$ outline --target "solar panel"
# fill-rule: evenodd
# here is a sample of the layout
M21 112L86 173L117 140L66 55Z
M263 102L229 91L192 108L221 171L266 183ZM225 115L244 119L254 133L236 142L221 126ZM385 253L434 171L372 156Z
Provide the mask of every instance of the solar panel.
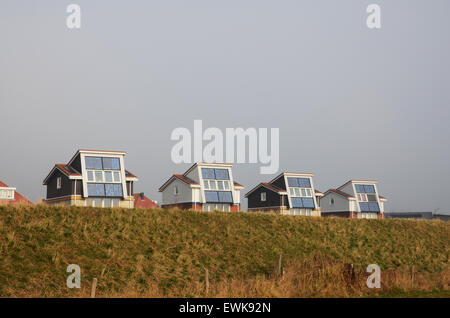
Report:
M203 179L215 179L215 176L214 169L210 168L204 168L200 169L202 170L202 175Z
M299 186L298 179L296 178L288 178L288 185L291 187L297 187Z
M303 202L301 198L291 198L292 208L303 208Z
M102 159L103 165L103 169L106 170L120 170L120 162L119 158L115 158L103 157Z
M104 184L102 184L88 183L87 188L88 186L88 196L105 196L105 189Z
M229 180L229 176L228 171L227 169L215 169L215 178L218 180Z
M206 202L219 202L219 200L217 191L205 191L205 198Z
M375 193L375 189L373 185L364 185L365 193Z
M93 169L102 170L103 167L102 162L102 158L98 157L93 157L87 156L85 159L86 169Z
M368 203L369 207L369 210L372 212L378 212L380 211L379 206L377 202L370 202Z
M305 208L309 208L314 209L314 200L311 198L302 198L303 204L303 205Z
M370 212L369 203L365 202L361 202L359 203L360 205L360 210L366 212Z
M105 188L106 196L109 197L122 197L123 195L122 189L122 185L120 184L105 184Z
M309 178L298 178L298 182L300 187L308 188L312 187L311 186Z
M228 203L233 203L232 196L231 192L227 191L228 192L219 191L218 194L220 203L221 202Z

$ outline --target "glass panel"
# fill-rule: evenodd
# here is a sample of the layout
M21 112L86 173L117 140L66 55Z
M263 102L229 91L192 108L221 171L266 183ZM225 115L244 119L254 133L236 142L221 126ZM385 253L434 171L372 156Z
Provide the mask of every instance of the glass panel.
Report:
M303 197L306 197L307 196L306 191L305 189L301 189L301 193Z
M120 170L120 162L119 158L112 158L104 157L102 158L103 162L103 169L106 170Z
M118 172L114 172L113 176L114 174L114 182L120 182L120 173Z
M95 181L98 182L103 182L103 172L101 171L95 171Z
M373 185L364 185L365 192L368 193L375 193L375 189Z
M88 196L105 196L105 191L104 184L99 184L89 183L91 184L87 184L88 190Z
M231 189L230 188L229 185L229 181L223 181L224 185L224 189L227 190Z
M370 211L369 207L369 203L361 202L360 205L360 210L363 211Z
M309 188L311 188L311 186L309 178L298 178L298 182L300 187Z
M301 208L303 207L303 203L301 198L291 198L292 206L294 208Z
M229 180L229 176L228 171L227 169L215 169L215 179L222 180Z
M232 196L231 192L225 192L221 191L223 192L218 192L219 200L219 202L224 202L231 203L233 202L232 197Z
M102 158L98 157L88 157L90 156L86 157L85 158L86 169L96 169L101 170L103 169L102 162Z
M203 179L215 179L214 169L208 168L203 168L201 169L202 171L202 175Z
M123 196L122 187L122 185L120 184L106 184L105 186L106 196L109 197L119 197Z
M112 172L110 171L106 171L104 172L105 176L105 182L113 182Z
M288 178L288 185L291 187L295 187L299 186L298 181L298 179L296 178Z
M88 179L88 181L94 181L94 172L92 171L87 171Z
M300 190L298 188L294 188L295 197L296 195L297 197L300 196Z
M365 193L364 186L362 185L356 184L355 187L356 192L359 193Z
M209 182L209 187L211 190L215 190L217 189L216 182L217 181L211 180Z
M290 192L291 196L294 196L295 194L294 188L290 188Z
M368 201L371 202L377 202L377 198L376 195L370 194L368 194L367 197Z
M314 200L311 198L303 198L302 201L303 201L303 205L305 208L309 208L313 209L314 207Z
M380 212L379 207L377 202L372 202L368 203L369 207L369 211L374 212L379 212L379 210Z
M210 181L206 180L204 182L204 187L207 191L209 188L209 182Z
M312 190L308 188L307 190L306 188L306 196L311 197L312 197Z
M218 186L218 190L224 190L223 181L217 181Z
M205 198L206 202L219 202L218 195L219 194L215 191L205 191Z

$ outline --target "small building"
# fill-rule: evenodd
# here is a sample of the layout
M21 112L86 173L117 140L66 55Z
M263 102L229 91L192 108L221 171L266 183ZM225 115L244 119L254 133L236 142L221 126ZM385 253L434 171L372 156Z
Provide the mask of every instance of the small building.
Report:
M34 204L29 200L16 191L16 188L12 187L10 187L1 181L0 182L0 205L28 205L30 206Z
M203 211L221 211L236 212L241 210L240 197L240 191L245 188L234 180L232 170L232 164L208 163L196 163L183 174L174 174L158 189L162 194L162 202L161 207L168 209L185 209Z
M134 196L134 206L135 208L148 209L155 209L160 208L158 204L154 201L145 196L143 192L139 193L136 193L132 196Z
M336 189L330 189L324 193L324 195L321 199L322 216L327 217L361 218L365 218L380 219L384 218L384 203L388 200L384 197L378 194L377 181L373 180L351 180Z
M321 216L320 202L320 198L323 194L314 188L313 178L313 174L309 173L298 173L284 172L279 175L269 182L262 182L255 187L245 195L248 201L248 212L272 212L282 214L313 216Z
M388 218L412 219L419 219L426 220L439 219L443 221L449 221L450 219L450 214L441 213L427 212L392 212L388 213L385 213L385 217Z
M53 205L89 206L98 207L113 207L134 208L134 203L133 190L134 182L139 180L137 177L126 169L124 159L126 153L122 151L88 150L82 149L77 151L67 164L55 164L43 182L46 187L46 204Z

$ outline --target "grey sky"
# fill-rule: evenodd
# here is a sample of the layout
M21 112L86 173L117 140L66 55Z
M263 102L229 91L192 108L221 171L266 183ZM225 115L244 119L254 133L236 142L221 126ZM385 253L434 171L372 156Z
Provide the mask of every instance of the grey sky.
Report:
M140 178L135 189L160 202L158 188L172 173L182 173L189 165L176 165L171 162L170 151L174 143L170 139L170 132L177 127L193 128L193 119L202 119L204 127L280 127L280 170L315 173L315 186L322 191L340 185L352 177L378 179L380 193L388 198L387 211L450 210L447 191L450 174L450 84L450 25L448 0L419 1L415 0L279 1L246 0L198 1L104 1L98 0L44 1L1 0L0 5L0 179L34 201L45 194L42 181L55 163L66 163L78 148L126 150L126 167ZM259 182L271 180L272 175L259 175L259 165L235 165L234 176L248 191ZM66 26L66 6L77 2L82 8L82 29L69 31ZM371 30L366 27L366 6L371 3L380 4L382 11L382 30Z

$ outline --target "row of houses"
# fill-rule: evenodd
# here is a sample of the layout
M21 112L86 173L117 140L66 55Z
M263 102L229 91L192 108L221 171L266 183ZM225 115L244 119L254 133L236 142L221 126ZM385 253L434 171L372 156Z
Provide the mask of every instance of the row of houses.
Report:
M283 172L270 181L259 183L243 196L248 200L248 212L273 212L281 214L313 216L357 218L384 218L384 204L387 199L379 194L376 180L351 180L336 188L330 189L323 193L314 187L313 173ZM132 208L136 207L155 208L157 204L140 193L134 194L134 183L139 180L137 176L125 168L125 151L106 151L79 149L67 163L54 165L42 183L46 188L46 198L44 202L49 205L59 205ZM203 211L223 211L234 212L241 211L241 192L245 187L234 179L232 164L206 163L194 163L184 174L173 174L159 189L162 195L161 207L169 209L185 209ZM0 203L9 200L6 196L0 198ZM3 192L3 186L0 190L0 196Z

